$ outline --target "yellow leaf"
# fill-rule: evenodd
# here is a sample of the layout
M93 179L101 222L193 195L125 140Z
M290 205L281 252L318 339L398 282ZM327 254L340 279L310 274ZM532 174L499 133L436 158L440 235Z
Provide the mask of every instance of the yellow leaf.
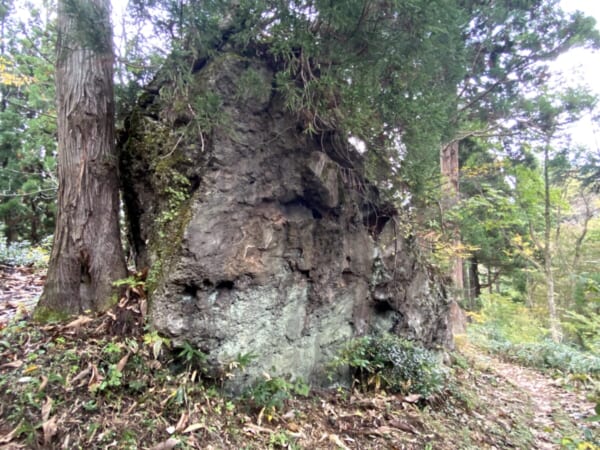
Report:
M27 374L35 371L39 369L39 366L35 365L31 365L22 371L24 372L22 373Z

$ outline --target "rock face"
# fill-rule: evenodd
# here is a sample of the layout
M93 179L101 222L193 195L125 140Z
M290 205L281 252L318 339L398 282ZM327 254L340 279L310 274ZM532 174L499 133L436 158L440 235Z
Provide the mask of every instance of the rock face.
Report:
M206 353L215 372L242 353L255 356L243 374L233 379L236 386L250 383L264 372L323 383L325 366L347 340L375 329L391 331L431 346L446 346L450 341L447 316L449 304L440 281L419 258L412 241L396 235L392 208L379 202L375 188L359 181L360 157L332 134L315 138L303 132L295 116L287 112L274 86L274 74L265 61L226 54L211 60L193 75L183 95L168 94L165 86L149 95L131 117L121 141L125 199L138 266L151 266L151 324L173 338L175 342L193 344Z

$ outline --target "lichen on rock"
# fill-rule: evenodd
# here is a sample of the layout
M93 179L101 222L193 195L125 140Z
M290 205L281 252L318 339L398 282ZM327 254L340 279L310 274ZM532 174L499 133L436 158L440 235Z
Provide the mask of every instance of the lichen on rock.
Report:
M359 190L349 173L360 173L360 157L346 143L353 162L345 166L331 140L305 133L297 117L287 109L275 87L275 72L264 59L225 54L208 61L192 78L179 105L190 105L189 112L162 114L161 109L172 107L173 97L166 106L160 90L134 113L122 140L125 201L138 266L155 265L150 314L152 325L178 342L193 344L207 354L215 372L242 353L256 356L234 385L240 386L252 382L264 372L302 378L316 383L326 382L325 367L345 341L376 329L398 333L429 346L444 346L450 342L447 319L448 301L439 278L419 258L410 240L395 234L389 206L378 199L376 189L365 180ZM206 94L219 99L218 123L208 126L204 115L199 126L194 126L198 99L207 99ZM173 190L186 194L173 207ZM164 220L171 211L175 217Z

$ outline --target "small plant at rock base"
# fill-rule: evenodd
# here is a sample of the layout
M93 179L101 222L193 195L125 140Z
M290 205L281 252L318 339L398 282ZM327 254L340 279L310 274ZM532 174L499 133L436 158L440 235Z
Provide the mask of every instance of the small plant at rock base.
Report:
M444 369L438 361L434 353L418 346L412 342L390 334L383 334L360 337L351 341L331 364L332 371L342 367L349 367L357 383L364 389L386 389L390 391L403 394L416 393L426 397L441 391L444 386L446 375Z
M302 448L296 444L296 438L295 438L284 431L282 431L271 434L269 441L269 448L277 449L278 448L294 450Z
M207 355L193 346L187 342L184 342L180 349L179 353L177 355L177 360L184 363L187 371L196 370L205 371L206 367Z
M144 344L152 348L152 353L155 360L158 360L162 352L163 348L169 348L171 344L170 340L162 336L155 330L143 334L143 340Z
M264 410L268 419L272 418L276 411L282 409L284 402L297 395L305 397L310 393L310 386L300 378L293 381L289 381L281 377L271 377L265 374L265 379L257 383L243 394L243 398L249 402L255 408Z

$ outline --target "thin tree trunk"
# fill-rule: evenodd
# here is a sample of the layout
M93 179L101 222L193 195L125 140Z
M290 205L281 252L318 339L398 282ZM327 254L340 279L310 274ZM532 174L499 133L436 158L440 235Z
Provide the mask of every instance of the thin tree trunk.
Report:
M476 255L472 255L467 262L468 268L467 272L469 281L468 295L471 307L475 307L475 300L481 296L481 284L479 279L478 262Z
M572 265L571 264L570 285L570 308L574 305L576 306L577 274L578 273L581 260L582 248L588 232L589 223L596 214L590 204L591 200L587 198L583 192L579 193L585 205L585 216L582 230L576 241Z
M58 206L54 243L51 255L47 281L38 308L39 313L76 314L86 310L104 310L110 306L113 281L127 275L119 230L119 203L117 166L114 133L113 58L109 0L88 0L84 2L61 0L58 4L58 30L56 79L58 119L58 175L59 179Z
M554 280L552 266L551 240L550 199L549 160L549 149L550 143L548 138L544 148L544 223L545 227L544 232L544 271L546 280L547 294L547 302L551 337L554 342L559 342L561 339L561 331L557 313L554 286Z

